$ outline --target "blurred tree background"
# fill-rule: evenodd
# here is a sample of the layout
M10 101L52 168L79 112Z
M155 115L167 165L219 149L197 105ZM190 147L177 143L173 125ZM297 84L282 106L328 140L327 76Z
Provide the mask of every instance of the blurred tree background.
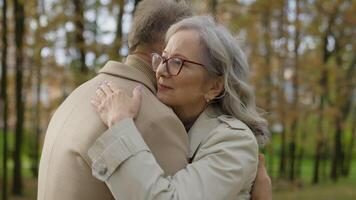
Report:
M355 76L356 54L356 0L188 0L199 14L211 14L220 22L229 27L239 41L249 59L251 70L259 107L263 108L269 121L272 135L271 143L261 150L266 155L267 167L274 184L274 199L356 199L356 169L355 154L356 126L356 80ZM135 7L140 0L0 0L1 11L0 32L1 36L0 139L1 146L0 187L2 199L35 199L38 165L45 131L51 115L62 101L75 87L94 76L99 69L110 59L120 61L127 55L127 36Z

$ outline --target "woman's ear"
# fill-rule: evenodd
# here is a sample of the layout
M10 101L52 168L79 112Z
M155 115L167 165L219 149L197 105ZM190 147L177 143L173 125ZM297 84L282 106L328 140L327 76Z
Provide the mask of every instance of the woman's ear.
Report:
M218 76L218 77L211 80L212 81L209 89L205 96L206 99L212 100L214 99L221 94L224 90L224 77L222 76Z

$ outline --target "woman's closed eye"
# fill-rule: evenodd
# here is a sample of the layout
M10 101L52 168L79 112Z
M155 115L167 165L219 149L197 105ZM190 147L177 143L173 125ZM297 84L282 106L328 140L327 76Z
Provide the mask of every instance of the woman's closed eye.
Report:
M173 65L175 67L180 67L181 66L183 61L179 58L171 58L169 62L171 62L169 64Z

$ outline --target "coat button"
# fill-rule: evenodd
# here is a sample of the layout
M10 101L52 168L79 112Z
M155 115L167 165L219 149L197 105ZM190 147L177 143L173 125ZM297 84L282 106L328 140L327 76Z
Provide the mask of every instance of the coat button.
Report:
M104 176L108 170L106 166L102 164L98 166L98 174L102 176Z

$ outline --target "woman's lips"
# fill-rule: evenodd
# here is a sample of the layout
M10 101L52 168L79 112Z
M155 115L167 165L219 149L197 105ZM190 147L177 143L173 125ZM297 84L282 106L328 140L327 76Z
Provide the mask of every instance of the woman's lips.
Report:
M172 89L174 89L170 87L162 84L157 83L159 84L157 84L158 86L158 90L163 91Z

